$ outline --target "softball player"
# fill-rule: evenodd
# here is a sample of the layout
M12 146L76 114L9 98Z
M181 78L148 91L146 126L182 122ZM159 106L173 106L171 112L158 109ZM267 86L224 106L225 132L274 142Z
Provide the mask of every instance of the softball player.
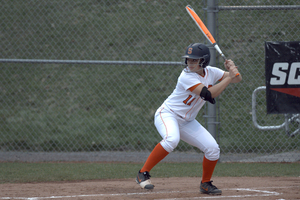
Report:
M137 173L136 181L143 189L153 189L154 187L150 180L150 170L177 147L180 139L198 148L204 152L204 156L202 165L203 171L200 186L200 193L213 194L219 195L223 192L212 184L211 178L215 167L219 158L220 152L219 146L216 141L208 131L195 119L199 111L207 100L214 105L215 97L219 96L224 89L231 83L236 83L241 82L242 78L232 60L226 60L224 64L228 72L226 72L216 67L208 66L210 59L210 54L209 49L206 45L199 43L195 43L188 46L184 55L185 61L185 67L179 76L177 84L174 90L171 94L156 111L154 121L156 127L162 139L155 147L149 156L141 170Z

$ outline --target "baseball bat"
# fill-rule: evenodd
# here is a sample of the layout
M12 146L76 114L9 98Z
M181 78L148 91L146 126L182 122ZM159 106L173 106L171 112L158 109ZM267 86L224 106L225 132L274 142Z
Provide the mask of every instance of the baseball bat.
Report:
M211 34L210 32L200 18L196 13L193 8L189 5L187 5L186 8L187 11L198 27L204 35L213 46L219 53L224 60L226 61L227 59L219 47L214 38ZM237 73L236 76L238 76L241 74Z
M200 18L196 13L193 8L189 5L187 5L186 8L187 11L198 27L207 39L214 47L219 53L224 60L228 60L222 52L215 40L213 36L212 36L210 32Z

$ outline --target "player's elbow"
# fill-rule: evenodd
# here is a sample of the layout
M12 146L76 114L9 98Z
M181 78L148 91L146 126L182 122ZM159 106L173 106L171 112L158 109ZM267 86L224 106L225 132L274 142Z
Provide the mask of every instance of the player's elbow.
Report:
M201 91L200 93L200 97L206 101L208 101L213 104L215 104L215 100L212 95L211 93L206 86L204 86Z

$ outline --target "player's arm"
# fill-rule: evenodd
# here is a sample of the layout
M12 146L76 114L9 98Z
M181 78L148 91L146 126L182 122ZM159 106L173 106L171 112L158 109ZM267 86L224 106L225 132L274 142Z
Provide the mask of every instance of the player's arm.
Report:
M237 67L234 67L230 66L229 71L230 72L225 72L225 73L221 81L217 84L209 88L208 88L202 84L197 85L197 87L193 88L192 92L196 94L201 96L204 100L210 101L211 103L214 102L214 98L218 97L225 89L230 83L234 82L234 80L235 78L237 82L241 81L241 77L239 78L235 75L239 73L237 69Z
M215 99L213 98L211 93L205 85L201 83L200 83L188 89L192 92L198 95L200 95L200 97L206 101L208 101L213 104L215 103Z
M231 83L237 83L241 81L242 79L242 77L240 73L238 77L237 75L236 77L232 79ZM229 72L224 72L224 78L229 77Z
M215 98L220 95L231 82L232 80L232 78L228 77L224 77L221 82L209 88L208 88L204 85L202 83L195 88L192 92L196 94L201 96L204 100L210 101L212 103L214 98Z

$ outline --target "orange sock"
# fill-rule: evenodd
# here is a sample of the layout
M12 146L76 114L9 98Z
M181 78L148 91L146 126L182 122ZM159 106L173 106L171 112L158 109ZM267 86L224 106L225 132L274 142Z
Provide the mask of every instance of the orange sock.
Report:
M151 169L164 158L170 153L168 152L162 147L160 143L158 143L150 154L144 165L140 171L140 172L144 172L146 171L150 172Z
M202 179L202 183L207 182L209 182L210 181L216 165L218 161L219 160L211 161L209 160L204 156L202 165L203 167Z

